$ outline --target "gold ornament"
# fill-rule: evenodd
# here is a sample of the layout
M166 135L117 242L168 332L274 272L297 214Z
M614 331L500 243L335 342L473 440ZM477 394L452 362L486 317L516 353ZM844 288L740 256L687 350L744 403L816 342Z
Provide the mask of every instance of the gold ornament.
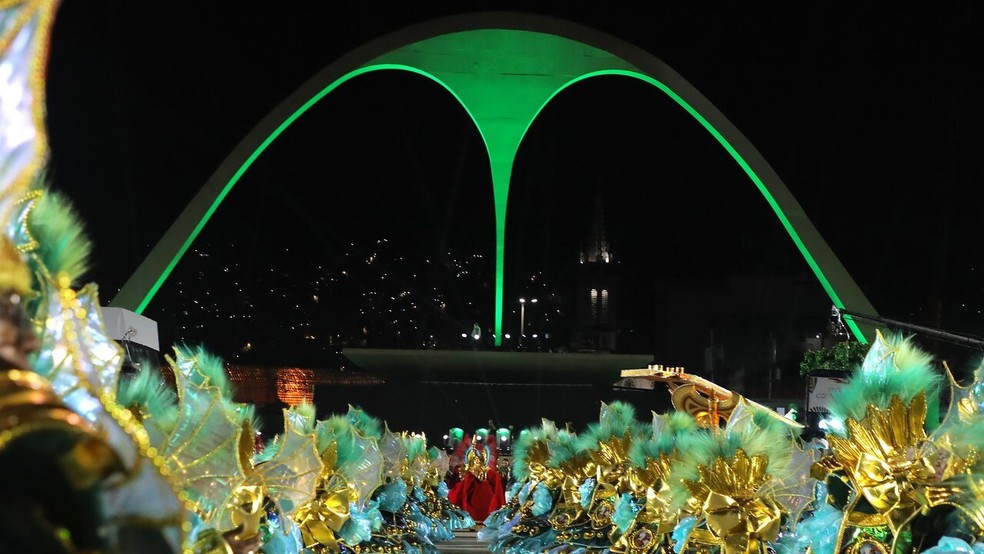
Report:
M780 507L772 498L761 495L761 490L770 478L766 471L768 466L768 458L763 455L749 457L739 448L731 461L717 457L711 467L700 465L698 471L700 477L698 481L685 481L684 485L691 493L695 502L700 504L710 537L720 546L724 554L739 554L764 552L766 542L775 540L778 535L782 514Z

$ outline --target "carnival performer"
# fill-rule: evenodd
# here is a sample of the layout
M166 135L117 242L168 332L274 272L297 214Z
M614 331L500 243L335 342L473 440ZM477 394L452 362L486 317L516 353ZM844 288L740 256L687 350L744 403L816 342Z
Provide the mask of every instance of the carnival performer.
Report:
M461 468L459 472L460 480L449 492L450 501L463 509L477 522L484 521L490 514L505 504L505 493L501 477L496 468L497 459L494 445L488 445L489 431L481 427L472 436L471 443L466 450Z
M382 483L383 459L377 438L382 436L378 421L352 410L347 414L334 414L323 420L315 420L312 410L307 413L307 425L318 435L317 448L323 463L323 469L318 481L315 497L299 507L295 516L303 539L304 551L316 554L347 552L377 552L395 548L400 544L386 533L375 492Z
M430 497L427 493L427 476L431 470L430 457L422 447L423 438L390 431L384 422L351 405L345 414L335 414L316 422L310 417L318 437L318 447L324 466L315 498L301 507L296 515L303 539L305 553L322 554L384 552L388 553L435 554L437 550L432 539L447 540L451 533L436 531L448 527L447 523L434 517L437 512L428 504Z
M450 472L450 461L447 453L435 447L430 447L428 451L429 463L427 472L422 489L429 502L434 504L441 515L440 518L446 527L453 532L459 530L471 529L475 526L475 522L467 512L451 503L448 498L449 488L445 478Z
M980 454L984 449L984 362L980 362L974 372L972 382L966 386L958 384L947 366L946 373L949 383L949 407L939 427L931 436L932 440L944 449L944 454L937 465L937 473L942 476L947 484L952 511L947 513L947 504L935 508L936 533L922 541L924 545L930 545L938 538L935 545L924 551L931 554L946 554L952 552L970 552L977 554L984 551L984 459Z
M448 541L454 538L454 532L444 520L440 505L436 501L433 491L430 495L425 489L431 489L427 484L428 474L432 468L430 455L427 451L426 438L422 435L404 433L402 437L407 450L407 459L404 470L401 476L408 488L407 500L400 511L405 520L418 534L423 536L432 543Z
M24 256L32 277L32 292L24 297L23 307L41 344L32 361L33 370L43 377L68 408L74 410L102 435L121 465L118 485L104 487L101 500L108 521L103 530L113 548L122 551L180 550L185 541L181 524L190 512L192 506L180 500L181 492L156 455L145 430L126 408L118 403L116 388L123 357L122 348L104 332L97 288L94 284L78 285L88 268L88 258L91 247L80 220L69 201L37 179L28 191L14 206L14 219L6 228L6 234Z
M777 542L784 518L799 509L804 490L813 490L808 464L795 464L793 454L801 427L771 411L757 407L740 399L723 429L711 428L706 432L689 434L681 438L678 448L681 456L670 472L669 511L682 514L673 532L674 548L676 552L696 553L717 550L723 554L765 554L774 549L773 543Z
M680 512L669 509L670 498L671 470L684 457L678 446L692 434L702 432L693 416L684 412L673 412L669 414L653 414L651 436L634 442L629 449L628 458L631 464L628 470L630 490L622 492L614 507L612 518L613 528L611 552L618 554L631 554L651 552L669 552L672 546L671 533L680 519Z
M314 434L301 434L290 420L285 420L285 436L280 436L254 461L253 429L257 426L252 406L234 403L231 383L226 375L223 361L201 347L178 346L174 348L174 355L165 357L175 378L176 391L172 392L147 365L120 386L119 398L143 424L163 464L194 508L189 539L191 549L198 552L227 551L247 553L259 551L261 546L276 539L277 544L284 543L271 527L285 535L291 535L290 517L296 504L313 496L315 480L321 469L320 460L314 450Z
M108 477L122 472L120 461L92 424L64 404L46 380L32 370L28 357L34 354L40 345L23 307L31 290L31 275L19 252L5 236L0 236L0 517L3 548L23 552L65 552L106 550L111 544L98 532L106 523L100 488Z
M514 454L512 471L515 481L510 490L507 503L486 518L484 526L478 533L478 539L489 544L489 550L496 552L514 553L539 552L546 544L552 544L555 534L551 528L548 519L563 480L563 475L557 466L551 463L561 442L569 447L563 451L573 453L576 436L564 430L558 430L553 421L543 419L539 427L524 430L513 449Z
M19 367L6 372L6 393L25 386L25 391L1 402L12 417L5 417L3 456L7 463L20 458L21 470L3 471L4 478L17 480L0 486L4 507L19 513L2 519L12 533L3 535L3 546L25 552L93 550L108 549L115 552L143 552L178 551L184 538L181 524L188 510L150 452L144 431L116 401L116 381L122 359L122 349L104 333L96 285L80 286L91 247L69 202L49 189L44 179L49 154L45 126L45 69L50 31L58 1L14 0L0 4L0 65L4 87L0 85L0 221L7 260L16 263L16 253L30 269L14 271L28 280L3 281L5 302L22 310L5 330L7 364ZM19 550L14 544L37 529L37 524L45 528L45 536ZM46 430L35 459L21 458L25 451ZM51 512L51 491L60 488L58 504ZM32 480L26 471L44 471L44 475ZM33 354L32 332L40 343ZM40 403L33 408L27 397Z
M402 546L402 550L414 554L436 554L438 548L433 544L431 529L420 512L414 506L415 502L412 497L414 477L412 473L426 467L422 460L413 463L411 457L416 459L421 451L419 442L415 440L411 441L410 449L402 433L396 433L390 430L387 425L380 440L380 450L383 454L384 462L383 472L385 484L378 489L376 495L380 510L384 516L384 524L390 537Z
M557 507L551 521L558 532L557 541L591 552L608 549L612 544L617 529L613 524L612 518L623 494L630 491L629 471L630 464L628 453L634 443L652 435L651 427L636 421L634 406L621 402L602 403L598 421L591 424L578 438L578 450L595 469L594 474L579 482L577 496L569 495Z
M954 412L973 410L973 402L958 390L946 424L940 427L938 418L930 415L939 400L942 378L933 366L933 357L916 346L912 338L894 334L887 337L878 332L861 366L853 372L850 382L832 397L827 425L830 453L815 466L815 474L827 482L830 503L841 511L833 534L830 527L821 530L807 519L797 528L802 542L819 553L862 552L882 553L923 551L947 537L972 541L981 534L973 504L982 494L971 477L979 438L960 431L972 418L962 422ZM954 507L960 507L963 517L954 517Z

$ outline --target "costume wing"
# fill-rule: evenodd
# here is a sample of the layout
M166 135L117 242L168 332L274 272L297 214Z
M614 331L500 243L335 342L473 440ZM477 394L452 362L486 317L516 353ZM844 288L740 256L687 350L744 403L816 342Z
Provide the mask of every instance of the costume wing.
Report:
M0 13L0 221L7 221L16 203L28 189L32 181L44 166L47 154L47 145L44 121L44 92L46 59L51 26L58 3L56 0L16 0L4 3Z
M391 432L387 425L382 438L379 442L379 449L383 459L383 481L390 482L400 479L403 472L404 467L407 463L407 448L400 435L395 433Z
M356 430L352 429L353 437L352 447L358 450L361 454L354 463L348 463L339 468L339 473L343 475L349 487L357 493L356 505L361 509L363 509L375 490L383 483L384 458L379 446L373 439L364 436Z
M219 388L206 386L200 388L191 386L187 376L181 371L174 371L178 394L178 414L175 429L159 449L173 478L183 490L187 491L195 504L204 522L221 529L228 522L228 528L236 527L230 522L217 521L229 505L236 487L245 481L245 473L239 457L239 445L242 428L227 414Z
M817 451L812 448L804 448L797 442L791 446L792 452L790 461L785 471L780 474L774 474L772 479L765 486L788 515L788 523L790 530L794 530L805 509L816 500L816 490L817 480L810 476L810 468L819 458Z
M36 371L50 381L55 391L65 399L65 403L92 422L103 408L99 398L107 394L109 399L115 399L116 381L122 361L122 353L118 344L107 336L103 328L96 287L91 284L76 292L67 287L59 289L49 284L46 288L46 316L40 336L42 343L35 365Z
M446 452L442 450L438 450L437 456L431 460L430 459L429 470L434 472L443 479L450 469L450 458Z
M319 475L324 467L321 458L317 451L315 434L310 433L304 434L304 422L290 416L288 410L284 410L285 431L278 441L278 448L269 461L258 465L255 469L262 477L267 489L267 495L276 501L281 510L288 516L292 516L297 507L314 498Z

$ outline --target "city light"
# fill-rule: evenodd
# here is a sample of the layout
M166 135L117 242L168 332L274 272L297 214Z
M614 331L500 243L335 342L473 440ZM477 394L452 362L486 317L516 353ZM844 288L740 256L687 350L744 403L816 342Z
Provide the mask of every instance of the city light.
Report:
M519 347L522 348L523 346L523 339L525 336L525 310L527 301L524 297L519 298L520 308L520 324ZM534 304L538 302L538 298L531 298L529 301L530 304Z

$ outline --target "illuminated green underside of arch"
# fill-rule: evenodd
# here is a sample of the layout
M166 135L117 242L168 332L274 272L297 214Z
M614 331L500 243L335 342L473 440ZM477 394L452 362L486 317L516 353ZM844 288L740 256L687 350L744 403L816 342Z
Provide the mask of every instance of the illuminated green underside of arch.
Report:
M239 144L183 212L110 304L142 313L217 208L250 166L285 129L340 85L369 71L402 70L417 73L442 85L461 103L483 138L489 157L495 204L495 288L494 325L496 346L502 342L503 296L507 204L512 168L522 139L541 110L556 94L580 80L603 75L616 75L640 79L656 87L694 117L738 163L773 210L836 307L875 315L874 309L813 226L787 188L754 147L710 102L674 71L654 57L606 35L546 18L532 26L527 15L512 29L508 15L493 16L508 23L495 28L478 28L445 32L456 23L453 18L399 32L356 51L323 70L276 108ZM845 321L859 341L866 342L865 335L854 320Z

